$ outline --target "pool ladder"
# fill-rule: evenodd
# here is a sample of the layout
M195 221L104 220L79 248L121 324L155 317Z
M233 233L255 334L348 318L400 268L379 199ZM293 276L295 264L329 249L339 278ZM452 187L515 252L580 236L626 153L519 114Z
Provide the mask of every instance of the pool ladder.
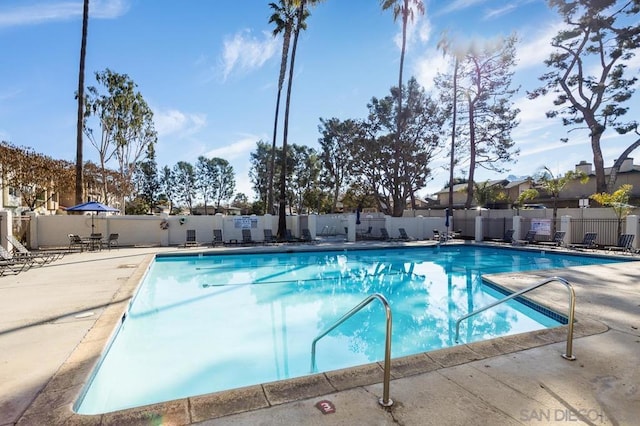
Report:
M558 277L552 277L510 295L502 299L474 311L460 318L456 322L455 342L459 344L459 333L460 323L464 320L502 303L517 297L523 294L555 281L559 282L567 287L570 296L568 314L568 330L566 346L566 353L561 356L564 358L572 361L576 359L572 352L573 330L574 322L575 300L575 293L571 284L565 279Z
M383 390L383 397L379 399L378 403L384 407L389 407L393 405L393 401L389 397L391 359L391 343L392 321L392 314L391 309L387 300L384 296L378 293L374 293L366 298L356 306L344 315L330 327L316 337L312 342L311 357L311 373L316 373L316 343L325 336L339 326L356 313L365 307L374 300L378 300L383 304L386 315L386 329L385 350L384 367Z

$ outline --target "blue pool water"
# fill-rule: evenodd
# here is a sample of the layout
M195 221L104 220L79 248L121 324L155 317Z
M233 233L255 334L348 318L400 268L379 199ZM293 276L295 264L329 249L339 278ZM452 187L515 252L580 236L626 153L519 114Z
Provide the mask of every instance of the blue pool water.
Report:
M132 302L127 315L77 406L79 414L95 414L309 374L311 344L314 338L371 293L380 293L388 299L393 313L392 357L399 357L454 345L455 320L504 296L481 281L481 274L576 266L616 261L610 259L469 246L445 246L438 248L416 248L270 254L160 257L155 260ZM326 371L378 361L384 356L385 316L381 304L373 303L318 342L316 356L318 371ZM511 301L484 312L461 324L461 338L466 342L557 326L557 321L517 302Z

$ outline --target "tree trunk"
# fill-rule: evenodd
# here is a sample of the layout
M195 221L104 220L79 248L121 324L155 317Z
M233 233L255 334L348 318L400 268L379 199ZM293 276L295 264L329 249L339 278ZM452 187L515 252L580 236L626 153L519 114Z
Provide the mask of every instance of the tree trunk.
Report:
M467 191L467 197L465 205L466 208L471 208L473 200L475 167L476 157L475 132L474 123L474 105L468 97L469 103L469 125L470 139L469 143L470 147L470 160L468 180Z
M89 0L84 0L83 13L82 33L80 57L78 85L77 97L78 105L77 110L76 161L75 170L76 174L75 191L75 203L80 205L84 200L83 169L83 144L84 88L85 63L89 8Z
M617 175L622 164L629 154L637 148L640 144L640 139L638 139L624 151L614 163L610 173L607 188L607 192L610 193L614 192L615 184L617 179Z
M592 134L591 139L591 143L593 154L594 166L596 174L596 192L599 193L606 192L607 188L604 171L604 162L602 153L600 145L601 132Z
M289 72L284 122L283 137L283 150L282 155L283 159L281 169L279 211L278 230L277 235L279 240L284 240L286 231L286 185L287 163L287 148L288 126L290 111L290 104L296 52L301 23L304 16L304 9L306 0L302 0L299 6L298 14L291 53L291 59Z
M448 201L449 208L448 213L453 214L452 210L453 208L454 177L455 151L455 143L457 119L457 81L458 63L458 59L456 56L454 65L453 88L453 100L452 123L451 151L450 156L449 190L449 203Z

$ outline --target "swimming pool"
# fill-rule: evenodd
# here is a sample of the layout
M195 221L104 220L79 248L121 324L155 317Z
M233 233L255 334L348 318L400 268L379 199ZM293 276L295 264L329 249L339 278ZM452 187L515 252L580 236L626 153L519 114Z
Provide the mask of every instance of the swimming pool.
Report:
M95 414L309 374L311 341L369 294L381 293L389 300L393 313L392 357L399 357L453 345L455 320L471 310L488 304L503 296L495 289L482 283L480 274L575 266L616 261L610 259L469 246L445 246L438 248L417 248L248 255L244 254L207 256L158 257L138 290L116 335L76 408L79 414ZM319 342L317 348L318 371L325 371L377 361L383 358L385 322L383 308L373 303ZM558 321L516 302L509 302L479 315L470 323L463 323L461 337L467 342L559 325Z

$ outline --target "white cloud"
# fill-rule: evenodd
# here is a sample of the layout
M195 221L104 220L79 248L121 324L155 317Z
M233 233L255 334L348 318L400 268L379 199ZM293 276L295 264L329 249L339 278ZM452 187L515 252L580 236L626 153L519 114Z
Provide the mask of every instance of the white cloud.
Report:
M441 53L443 52L436 49L427 49L424 53L416 62L414 68L414 74L419 84L423 86L428 91L434 88L434 79L439 72L442 73L446 72L450 67L449 59Z
M185 135L190 135L197 132L206 125L206 115L204 114L194 113L188 114L175 109L164 110L154 109L154 124L159 136L164 136L176 134Z
M544 27L538 32L530 37L526 36L523 38L524 42L519 45L517 51L517 69L520 70L536 66L541 66L544 62L555 49L550 45L552 40L564 26L563 21L556 21Z
M234 70L238 69L242 72L247 72L259 68L269 59L275 54L278 44L278 39L273 37L268 31L262 31L262 39L257 38L252 36L250 30L243 30L228 38L224 42L222 57L223 79L226 79Z
M483 19L488 20L493 19L507 14L515 10L518 6L515 4L511 3L503 7L495 9L492 9L486 12Z
M448 6L441 10L439 14L445 14L461 10L478 5L485 2L487 0L456 0L449 2Z
M241 138L236 141L219 148L217 148L207 151L205 155L208 157L216 157L223 158L231 162L237 159L243 159L246 163L247 153L251 152L255 150L257 141L265 138L255 135L247 134L245 135L241 135Z
M83 9L83 1L69 1L47 2L43 2L15 8L0 9L0 28L28 25L33 25L48 22L62 21L74 19L82 17ZM90 3L89 10L91 18L106 19L110 19L119 17L126 13L129 8L128 0L95 0Z
M407 25L406 40L406 50L410 50L413 45L418 43L425 44L429 41L432 31L432 26L430 20L428 19L426 9L425 11L425 15L421 15L416 11L414 11L413 20L409 20ZM397 21L398 23L399 31L395 34L393 40L399 50L402 46L402 19L399 17Z

